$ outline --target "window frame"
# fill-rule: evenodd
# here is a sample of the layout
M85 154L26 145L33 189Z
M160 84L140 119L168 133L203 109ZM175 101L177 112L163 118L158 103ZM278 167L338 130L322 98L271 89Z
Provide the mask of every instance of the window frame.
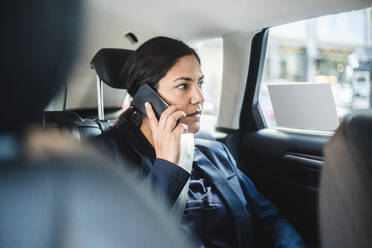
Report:
M244 130L257 131L265 128L270 129L278 130L286 132L330 136L334 134L337 129L330 131L307 129L301 129L278 126L268 126L268 125L259 102L259 98L261 87L264 69L267 48L270 30L273 26L262 28L262 31L256 34L252 41L252 51L250 56L249 71L247 79L240 119L240 128ZM371 11L372 16L372 10L370 6L364 9ZM322 16L316 17L313 19L324 17ZM343 118L339 119L341 125L341 123ZM357 10L349 10L353 12ZM305 19L301 21L308 20Z
M266 121L259 103L259 98L264 68L264 64L266 56L266 50L268 42L270 27L266 27L256 34L252 40L248 74L240 117L240 132L255 132L264 129L272 129L281 131L284 133L309 134L311 135L331 137L335 131L325 131L315 130L299 129L276 126L274 127L268 127Z
M268 128L261 109L259 105L259 95L262 77L268 39L269 32L269 28L264 28L254 36L252 40L251 47L251 52L250 56L248 73L247 78L242 107L240 115L239 127L241 132L248 131L257 131L264 128Z

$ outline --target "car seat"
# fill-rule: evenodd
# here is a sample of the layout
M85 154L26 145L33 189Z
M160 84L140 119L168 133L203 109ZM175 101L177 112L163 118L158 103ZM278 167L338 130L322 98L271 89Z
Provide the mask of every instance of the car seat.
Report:
M331 248L336 247L340 248L353 247L363 248L371 247L372 243L372 144L372 114L371 110L349 114L342 122L325 148L325 164L321 176L319 206L319 216L321 243L323 248Z
M104 83L113 88L121 89L125 89L124 85L121 81L120 76L121 71L127 60L133 51L125 49L103 48L98 51L95 55L91 61L91 68L95 70L97 74L97 82L98 114L98 120L104 120L104 112L103 89L103 83Z
M43 124L44 128L49 129L53 128L61 130L66 129L70 132L73 137L78 140L86 139L92 137L98 136L104 131L108 129L108 123L80 117L78 114L72 111L43 111Z

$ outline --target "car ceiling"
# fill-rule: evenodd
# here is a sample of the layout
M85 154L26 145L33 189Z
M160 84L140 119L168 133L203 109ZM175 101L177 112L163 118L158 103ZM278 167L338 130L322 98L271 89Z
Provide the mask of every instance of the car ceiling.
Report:
M84 0L84 25L80 53L75 65L75 69L70 76L71 90L74 95L67 97L67 108L76 108L91 105L95 98L95 74L89 68L89 63L91 59L98 50L105 47L134 49L139 45L133 45L124 38L124 34L129 31L133 32L139 39L140 43L154 36L164 35L188 41L219 37L235 33L243 33L263 28L324 15L337 13L348 10L354 10L372 6L372 0L314 0L310 1L300 0L235 0L231 1L223 0L190 0L186 1L172 0L155 1L145 0Z
M223 0L216 0L212 1L204 0L194 0L182 1L176 0L158 1L138 0L134 1L116 0L86 0L86 8L92 16L92 20L90 20L94 26L99 27L97 33L107 33L109 26L109 31L116 32L119 37L127 30L130 30L137 34L141 41L156 35L166 35L188 40L193 39L222 36L229 33L249 31L264 27L276 25L342 11L370 6L372 2L371 0L314 0L310 1L292 0L235 0L231 1Z

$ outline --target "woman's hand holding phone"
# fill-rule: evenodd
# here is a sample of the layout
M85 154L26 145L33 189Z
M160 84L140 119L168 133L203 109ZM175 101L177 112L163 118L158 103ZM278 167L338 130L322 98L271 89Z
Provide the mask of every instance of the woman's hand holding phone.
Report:
M177 125L177 120L187 115L176 106L172 105L164 111L161 115L158 121L151 105L146 101L145 106L147 115L150 123L150 127L152 131L152 135L156 157L167 160L175 164L179 164L180 154L180 141L182 132L187 132L187 125L179 122Z

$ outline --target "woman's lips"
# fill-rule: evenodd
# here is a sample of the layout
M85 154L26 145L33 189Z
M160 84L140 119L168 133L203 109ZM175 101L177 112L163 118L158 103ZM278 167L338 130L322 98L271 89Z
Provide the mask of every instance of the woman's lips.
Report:
M195 112L190 114L185 117L198 118L199 118L201 113L201 111L197 111Z

